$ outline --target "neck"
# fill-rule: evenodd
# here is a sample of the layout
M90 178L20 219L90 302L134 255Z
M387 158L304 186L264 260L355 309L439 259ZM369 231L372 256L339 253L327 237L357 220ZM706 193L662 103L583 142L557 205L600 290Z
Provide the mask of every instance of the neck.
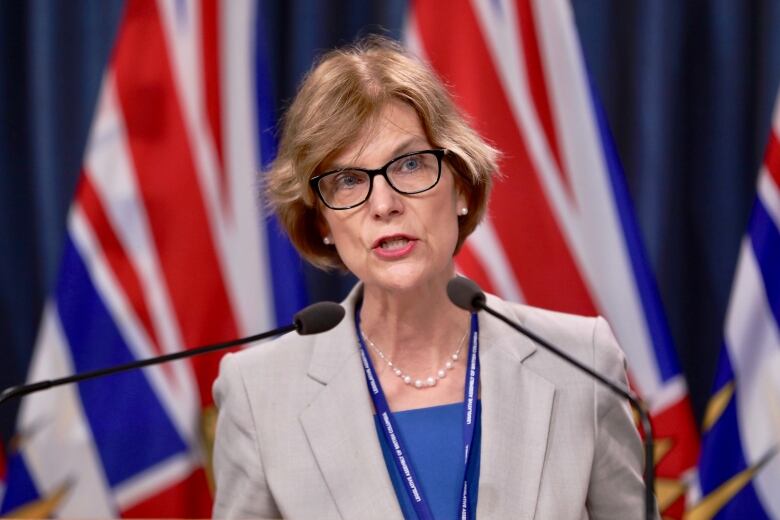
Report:
M453 305L446 296L446 282L434 283L406 292L388 292L365 286L361 311L361 327L366 334L387 357L402 366L407 365L423 371L436 368L458 347L458 343L469 327L469 314Z

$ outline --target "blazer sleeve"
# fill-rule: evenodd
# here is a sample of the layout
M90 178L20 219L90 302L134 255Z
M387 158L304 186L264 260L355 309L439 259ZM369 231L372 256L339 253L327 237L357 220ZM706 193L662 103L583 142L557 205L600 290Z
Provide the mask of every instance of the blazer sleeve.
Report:
M213 454L213 465L216 488L213 514L213 518L280 518L281 516L270 492L263 470L263 466L257 439L257 432L248 394L238 363L238 357L231 353L223 357L220 366L220 373L213 387L214 400L219 410Z
M643 478L644 457L641 440L634 422L630 404L603 385L595 383L595 449L587 500L590 517L596 519L644 519L644 498L645 488ZM627 385L625 358L607 322L599 317L596 321L593 332L594 361L596 370L613 380Z

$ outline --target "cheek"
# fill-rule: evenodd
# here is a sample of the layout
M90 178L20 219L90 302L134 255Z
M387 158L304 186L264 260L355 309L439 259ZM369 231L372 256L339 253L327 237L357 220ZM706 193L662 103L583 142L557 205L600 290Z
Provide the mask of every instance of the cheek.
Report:
M344 225L342 221L343 220L335 211L327 209L322 214L322 220L323 234L329 234L334 238L343 234Z
M343 218L331 214L326 218L326 222L330 235L333 239L336 250L345 265L351 270L354 264L362 254L363 248L360 236L359 222L355 215L351 216L347 215Z
M454 200L448 200L439 206L433 215L429 215L431 222L436 222L434 229L430 229L438 238L441 250L446 250L448 254L452 254L456 248L459 235L459 227L456 207Z
M356 240L358 234L353 223L347 220L333 218L328 221L329 230L331 234L338 244L340 242L343 247L348 245Z
M451 224L451 251L453 255L455 250L456 249L460 233L460 228L458 218L454 218Z

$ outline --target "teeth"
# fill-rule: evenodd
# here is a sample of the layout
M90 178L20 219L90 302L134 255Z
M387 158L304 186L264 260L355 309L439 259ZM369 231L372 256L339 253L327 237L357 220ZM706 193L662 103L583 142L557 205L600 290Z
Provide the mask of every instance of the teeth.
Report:
M408 243L408 239L398 237L400 238L395 238L388 240L383 241L379 246L383 249L393 249L397 248L402 247Z

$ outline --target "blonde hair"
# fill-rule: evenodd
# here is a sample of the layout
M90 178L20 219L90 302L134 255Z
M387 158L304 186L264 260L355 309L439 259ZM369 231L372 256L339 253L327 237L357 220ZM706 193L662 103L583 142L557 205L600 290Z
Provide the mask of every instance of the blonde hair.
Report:
M454 174L456 185L468 198L468 214L459 218L459 235L455 253L484 216L494 173L497 169L498 152L478 135L459 112L443 84L429 67L411 55L396 42L383 37L372 36L349 46L325 53L306 76L295 98L283 118L278 154L265 175L265 192L269 206L301 255L312 264L322 268L345 267L334 247L323 244L320 227L322 205L308 183L310 178L319 173L329 158L352 143L365 127L374 123L384 105L391 100L398 100L412 107L418 115L431 146L450 150L445 158Z

